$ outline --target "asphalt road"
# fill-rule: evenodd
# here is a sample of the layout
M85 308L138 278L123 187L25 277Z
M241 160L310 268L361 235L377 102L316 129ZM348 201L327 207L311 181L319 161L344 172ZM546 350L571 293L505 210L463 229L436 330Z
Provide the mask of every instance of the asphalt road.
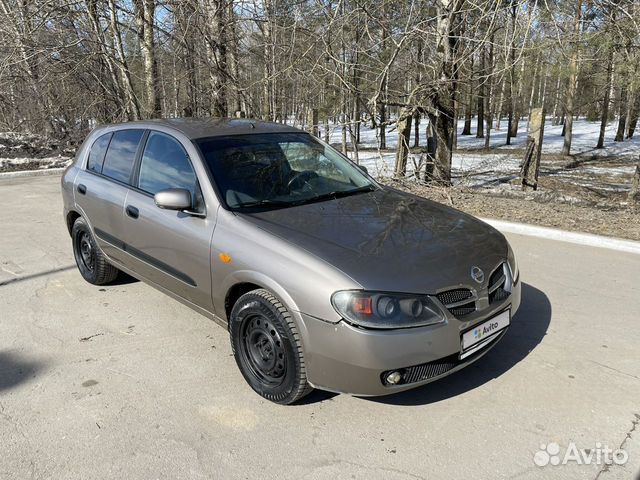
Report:
M226 330L142 283L131 280L100 288L85 283L75 268L69 238L62 220L58 177L0 179L0 479L49 478L141 478L298 478L412 479L416 478L635 479L640 463L640 256L523 236L508 235L519 259L524 286L522 306L505 338L479 362L447 378L414 391L386 398L370 399L316 392L299 405L283 407L264 401L250 390L235 367ZM629 457L627 465L535 465L533 458L542 445L559 443L561 458L572 441L578 449L624 448Z

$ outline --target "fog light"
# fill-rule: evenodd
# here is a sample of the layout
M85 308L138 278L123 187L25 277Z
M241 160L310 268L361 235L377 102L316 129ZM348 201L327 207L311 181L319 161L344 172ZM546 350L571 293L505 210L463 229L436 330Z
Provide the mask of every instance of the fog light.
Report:
M400 383L402 379L402 375L399 371L394 371L387 374L386 378L386 382L391 385L395 385Z

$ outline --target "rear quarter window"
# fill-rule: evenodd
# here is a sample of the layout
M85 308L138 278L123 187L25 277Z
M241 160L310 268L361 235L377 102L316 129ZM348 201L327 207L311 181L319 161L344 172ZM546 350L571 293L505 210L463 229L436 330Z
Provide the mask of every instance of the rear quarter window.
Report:
M108 147L104 161L102 170L102 174L114 179L125 183L129 183L130 178L139 144L144 133L143 129L120 130L114 133Z
M98 173L102 172L103 163L109 142L112 136L112 133L108 133L101 136L95 140L90 150L89 156L87 164L87 169Z

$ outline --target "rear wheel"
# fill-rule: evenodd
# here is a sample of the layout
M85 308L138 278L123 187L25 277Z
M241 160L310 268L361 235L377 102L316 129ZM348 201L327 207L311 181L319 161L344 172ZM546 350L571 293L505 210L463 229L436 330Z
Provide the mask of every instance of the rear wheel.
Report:
M299 335L292 317L279 300L266 290L260 289L248 293L239 298L232 310L230 317L230 332L232 348L237 364L247 382L259 394L270 401L280 404L291 404L309 393L312 389L307 382L303 351Z
M106 258L97 245L89 228L85 220L80 216L74 223L72 230L72 237L74 257L78 268L83 278L88 282L95 285L101 285L112 281L117 277L119 270L108 262Z

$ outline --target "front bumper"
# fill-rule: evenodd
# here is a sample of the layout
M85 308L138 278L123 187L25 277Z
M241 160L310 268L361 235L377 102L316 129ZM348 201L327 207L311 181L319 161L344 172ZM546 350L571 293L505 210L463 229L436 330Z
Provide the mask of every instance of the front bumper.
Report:
M461 321L449 315L445 323L424 327L393 330L371 330L354 327L343 321L335 324L325 322L305 314L299 314L300 330L304 347L308 381L315 387L326 390L365 396L385 395L411 389L436 380L463 368L482 356L502 338L504 331L485 347L464 360L457 360L460 350L460 333L510 307L512 318L520 304L521 292L521 280L513 287L511 295L504 301L487 309L470 321ZM411 367L430 363L436 367L424 366L434 373L429 379L399 385L384 385L381 376L383 372Z

